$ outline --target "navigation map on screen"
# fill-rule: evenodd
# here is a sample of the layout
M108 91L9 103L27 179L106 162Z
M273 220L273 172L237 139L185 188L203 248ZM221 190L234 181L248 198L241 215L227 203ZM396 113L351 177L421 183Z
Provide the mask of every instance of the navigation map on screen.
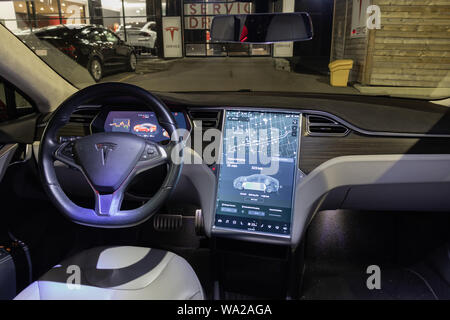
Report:
M227 111L225 117L222 156L219 172L218 188L216 202L215 227L236 229L282 235L290 235L291 214L296 171L300 114L288 113Z

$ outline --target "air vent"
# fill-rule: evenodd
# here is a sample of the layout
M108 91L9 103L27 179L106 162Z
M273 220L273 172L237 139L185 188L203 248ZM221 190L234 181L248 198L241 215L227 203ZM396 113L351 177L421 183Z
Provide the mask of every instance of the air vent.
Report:
M308 119L309 123L316 124L314 123L325 124L332 124L336 123L332 120L321 116L309 115L308 114Z
M77 115L75 114L70 117L70 122L75 123L88 124L92 121L93 117L89 116L87 116Z
M315 115L306 115L307 128L307 132L309 136L344 136L348 134L349 131L350 130L343 125L327 117Z
M71 123L75 123L84 125L89 126L92 121L96 115L98 111L96 110L90 110L83 109L75 111L72 115L71 114L70 121Z
M195 110L193 111L189 111L190 116L194 125L194 127L198 127L197 128L201 126L203 131L204 131L211 128L218 128L219 121L220 115L220 111L215 110L207 110L209 111L203 110Z

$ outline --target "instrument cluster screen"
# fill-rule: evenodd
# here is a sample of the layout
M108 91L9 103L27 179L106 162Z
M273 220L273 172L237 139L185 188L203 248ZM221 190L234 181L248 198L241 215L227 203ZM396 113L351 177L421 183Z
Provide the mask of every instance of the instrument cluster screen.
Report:
M213 228L241 230L246 232L267 233L272 235L283 236L290 235L293 196L296 179L300 113L291 113L226 111L224 125L222 156L218 176L218 187L216 201L216 212Z
M110 111L106 119L104 126L105 132L128 132L155 142L159 142L170 139L169 135L165 129L160 125L154 112L142 111ZM186 129L187 127L185 116L182 112L172 112L173 115L177 123L179 128Z

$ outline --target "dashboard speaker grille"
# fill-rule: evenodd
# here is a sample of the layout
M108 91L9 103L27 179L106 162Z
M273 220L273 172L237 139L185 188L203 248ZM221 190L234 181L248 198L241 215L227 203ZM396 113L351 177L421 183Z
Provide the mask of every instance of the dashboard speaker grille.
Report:
M334 120L324 116L314 115L306 115L306 123L307 135L312 136L344 136L348 134L350 130L346 127L338 122Z

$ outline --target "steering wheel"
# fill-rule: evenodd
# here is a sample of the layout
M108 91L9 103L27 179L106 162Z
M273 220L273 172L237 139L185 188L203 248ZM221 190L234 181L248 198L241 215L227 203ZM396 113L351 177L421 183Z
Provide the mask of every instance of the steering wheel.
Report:
M147 91L137 86L121 83L101 83L82 89L64 101L54 113L48 123L41 139L39 157L39 169L45 190L56 207L66 216L75 223L94 227L113 228L134 226L143 222L150 218L165 201L178 180L182 167L183 142L178 132L176 122L172 114L163 102ZM171 141L165 146L144 139L130 133L118 132L98 133L86 136L76 140L62 143L57 143L57 130L68 122L73 111L79 106L95 99L113 96L130 96L141 100L156 116L159 123L171 136ZM155 195L140 207L130 210L121 210L122 201L127 187L137 174L163 164L169 164L168 171L162 185ZM88 182L95 194L95 208L86 208L78 206L65 194L57 180L54 164L56 159L80 171Z

